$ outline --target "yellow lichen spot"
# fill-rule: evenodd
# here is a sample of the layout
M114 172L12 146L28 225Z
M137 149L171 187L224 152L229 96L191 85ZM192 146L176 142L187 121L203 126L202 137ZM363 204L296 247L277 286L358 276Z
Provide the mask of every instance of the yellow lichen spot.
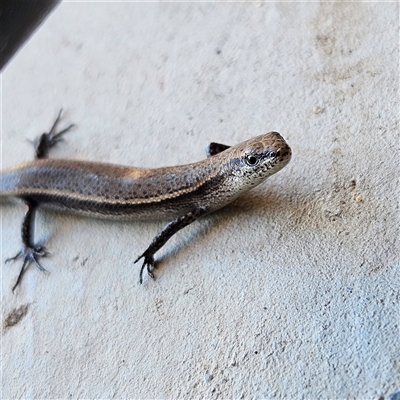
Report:
M358 203L362 202L364 201L362 197L359 195L355 195L354 197L354 201Z

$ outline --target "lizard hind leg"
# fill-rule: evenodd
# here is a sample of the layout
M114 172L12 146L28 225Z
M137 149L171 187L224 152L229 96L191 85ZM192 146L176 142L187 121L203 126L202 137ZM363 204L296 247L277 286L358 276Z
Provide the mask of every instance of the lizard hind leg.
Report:
M62 110L61 109L53 125L48 133L44 133L39 136L34 142L35 154L36 159L46 158L51 147L52 147L59 142L63 140L62 136L72 128L74 124L69 125L68 127L59 132L55 132L57 125L61 118Z
M39 264L38 259L40 257L45 257L47 254L44 248L40 246L36 246L32 245L31 236L33 231L34 219L34 215L36 210L36 206L33 202L26 201L27 210L23 222L21 232L22 235L23 249L17 253L14 257L9 258L4 261L7 263L16 260L23 257L23 264L15 284L12 289L13 294L20 283L25 272L29 266L32 262L43 272L47 271Z

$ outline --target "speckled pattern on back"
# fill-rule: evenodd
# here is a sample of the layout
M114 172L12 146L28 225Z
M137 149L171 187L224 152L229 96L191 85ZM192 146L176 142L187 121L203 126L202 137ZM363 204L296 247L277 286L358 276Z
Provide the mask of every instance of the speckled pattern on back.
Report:
M180 215L193 209L194 204L211 212L224 206L235 199L242 193L254 187L282 168L289 162L291 155L290 148L278 132L271 132L241 143L200 162L179 166L154 169L145 169L108 164L68 160L43 159L20 165L2 172L2 196L12 196L30 200L54 209L113 218L155 219ZM246 157L252 157L258 163L254 165L246 164Z

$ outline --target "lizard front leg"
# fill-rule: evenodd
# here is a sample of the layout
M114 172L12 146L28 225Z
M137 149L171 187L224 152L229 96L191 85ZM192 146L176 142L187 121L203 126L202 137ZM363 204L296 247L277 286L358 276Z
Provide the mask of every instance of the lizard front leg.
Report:
M223 144L212 142L206 147L206 152L207 158L208 158L221 152L229 148L230 148L230 146Z
M205 214L206 212L204 208L197 208L182 216L178 217L174 220L166 225L160 233L156 236L154 238L149 246L142 255L137 258L134 262L135 263L139 261L142 257L144 260L140 272L140 277L139 281L141 285L143 281L143 272L146 267L147 272L150 277L154 278L152 271L155 267L154 254L176 233L180 230L193 222L201 216Z

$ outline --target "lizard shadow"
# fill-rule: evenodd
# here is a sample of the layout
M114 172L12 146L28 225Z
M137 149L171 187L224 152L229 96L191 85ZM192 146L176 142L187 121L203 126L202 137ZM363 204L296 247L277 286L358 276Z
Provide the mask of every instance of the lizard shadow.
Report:
M198 239L208 237L206 245L208 244L208 240L212 241L214 235L221 231L229 231L229 226L235 226L234 218L241 220L250 216L262 215L267 224L270 222L268 217L264 213L260 213L260 209L268 209L268 215L272 216L276 213L282 213L283 208L286 213L291 213L293 206L287 196L282 199L282 193L277 191L271 191L266 194L259 190L248 195L241 197L232 203L223 208L201 218L195 224L191 225L174 235L173 240L162 248L156 256L155 265L155 271L160 270L169 259L175 257L187 247L188 257L190 257L190 249L189 244Z
M188 226L174 235L158 253L155 258L155 271L164 268L164 263L173 258L183 251L188 251L182 255L189 257L192 250L188 245L199 238L204 238L206 247L209 244L208 241L213 239L218 232L226 232L236 225L234 219L242 220L251 216L255 216L260 215L268 225L269 219L268 215L273 215L280 212L284 209L289 212L295 208L288 198L288 196L282 196L282 193L277 191L270 191L266 194L261 190L256 190L249 194L243 196L220 210L200 218L196 223ZM57 211L39 208L37 226L40 232L40 239L34 242L39 245L45 245L50 242L55 233L58 229L54 224L54 218L66 218L65 214ZM64 222L63 226L68 230L69 223L73 225L79 220L87 218L80 216L76 216L69 214L70 222ZM120 225L122 221L106 219L102 221L104 230L107 230L107 225L116 223ZM164 221L157 230L161 229L167 221ZM268 213L261 212L259 211L267 209ZM53 255L50 249L49 256ZM158 233L155 230L154 236ZM135 225L135 221L131 222Z

